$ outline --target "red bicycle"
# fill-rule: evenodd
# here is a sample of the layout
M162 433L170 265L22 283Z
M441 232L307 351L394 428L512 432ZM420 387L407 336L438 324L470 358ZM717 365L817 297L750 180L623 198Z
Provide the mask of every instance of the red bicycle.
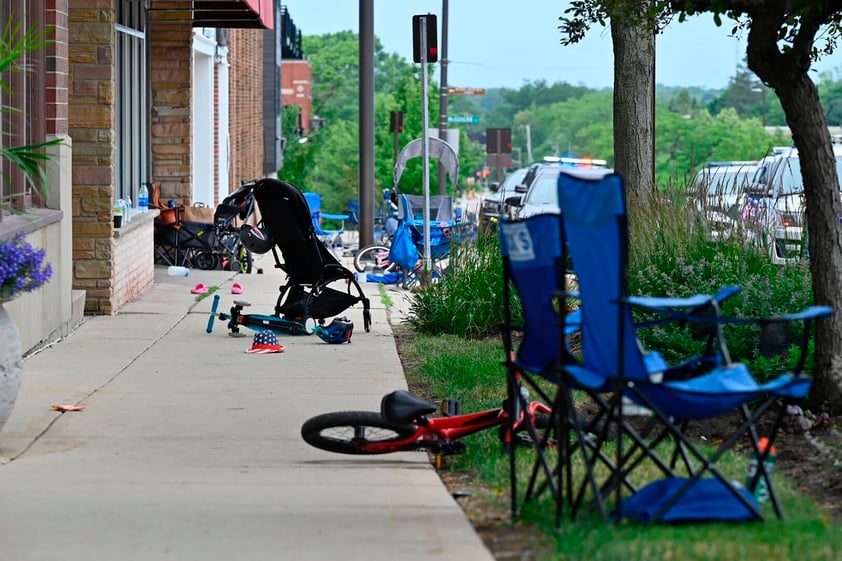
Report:
M310 418L302 425L301 434L304 440L314 447L331 452L358 455L384 454L403 451L426 450L432 453L434 466L441 470L446 464L446 457L464 452L466 446L458 439L494 427L500 427L499 435L506 446L516 443L526 443L542 437L533 428L545 428L551 411L545 404L535 401L528 403L525 411L518 413L513 432L509 430L509 414L506 407L465 414L461 414L459 402L451 398L441 401L441 417L429 417L440 408L436 403L420 399L406 390L397 390L381 398L381 412L349 411L326 413ZM526 423L527 417L533 423Z

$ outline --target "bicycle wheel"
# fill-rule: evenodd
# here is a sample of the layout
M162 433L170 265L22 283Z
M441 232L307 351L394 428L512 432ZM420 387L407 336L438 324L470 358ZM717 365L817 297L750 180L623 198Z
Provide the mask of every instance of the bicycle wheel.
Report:
M331 452L356 455L386 453L393 450L373 452L362 449L366 445L376 443L385 443L407 439L413 435L417 429L414 425L397 425L384 420L379 413L354 411L347 411L322 414L309 419L302 425L301 435L307 443L317 448Z
M251 274L253 267L253 256L251 252L247 249L245 247L241 246L238 253L239 269L240 272L246 274Z
M389 248L383 245L377 244L373 244L360 249L354 257L354 267L359 272L365 272L367 264L372 264L376 267L380 267L388 272L394 269L395 265L388 261Z

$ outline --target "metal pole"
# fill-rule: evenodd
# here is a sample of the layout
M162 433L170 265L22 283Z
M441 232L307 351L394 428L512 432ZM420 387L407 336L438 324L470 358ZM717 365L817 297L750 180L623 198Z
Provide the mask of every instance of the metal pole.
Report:
M447 142L448 116L448 95L447 66L448 62L447 58L448 54L447 48L448 40L448 0L442 0L442 16L440 66L440 105L439 128L439 138ZM438 171L438 195L447 195L446 183L447 173L443 163L439 160Z
M424 238L424 264L422 278L422 284L428 284L431 269L430 234L430 215L429 208L430 204L429 163L429 132L428 109L428 88L427 57L428 53L427 36L427 18L421 18L421 52L422 96L422 158L423 162L422 166L424 202L424 226L423 230Z
M527 166L532 164L533 160L532 148L531 129L531 125L526 123L525 127L526 135L527 157Z
M374 191L374 127L375 123L374 98L374 15L373 0L359 0L359 147L359 199L360 203L359 232L359 248L373 243Z

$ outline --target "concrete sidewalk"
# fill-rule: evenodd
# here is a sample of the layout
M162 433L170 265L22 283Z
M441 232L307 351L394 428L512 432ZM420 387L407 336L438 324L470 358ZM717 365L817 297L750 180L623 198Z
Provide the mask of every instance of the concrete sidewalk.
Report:
M332 454L309 447L299 436L302 422L317 413L354 409L377 411L381 395L406 385L378 285L362 283L372 302L372 332L364 332L360 305L346 312L356 326L351 345L328 345L316 337L278 336L287 351L280 354L247 354L255 332L246 329L247 338L233 338L219 321L211 334L205 332L212 298L199 301L188 290L198 282L220 287L223 310L231 306L230 284L240 282L254 313L271 313L283 278L268 259L258 263L266 274L191 271L190 277L170 277L159 267L155 287L112 317L90 317L68 337L25 360L23 386L11 417L0 432L0 560L134 561L384 560L493 560L423 453L360 457ZM58 413L50 409L53 403L86 405L83 412ZM396 292L391 298L400 306L403 297Z

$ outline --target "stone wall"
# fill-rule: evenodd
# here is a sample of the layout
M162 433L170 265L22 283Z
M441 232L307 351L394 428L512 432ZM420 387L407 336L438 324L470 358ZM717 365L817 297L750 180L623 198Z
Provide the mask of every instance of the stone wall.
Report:
M152 12L150 26L151 47L150 74L152 95L151 126L152 174L160 189L160 200L165 201L172 199L190 205L192 201L192 56L191 2L173 2L173 8L163 12ZM186 10L175 9L179 5L185 5Z
M115 11L112 3L99 0L74 0L68 10L69 95L68 128L73 141L72 204L73 226L73 287L87 291L85 311L92 314L112 313L112 280L114 251L112 215L112 205L114 189L114 88L115 84L113 58L114 48L114 25Z

